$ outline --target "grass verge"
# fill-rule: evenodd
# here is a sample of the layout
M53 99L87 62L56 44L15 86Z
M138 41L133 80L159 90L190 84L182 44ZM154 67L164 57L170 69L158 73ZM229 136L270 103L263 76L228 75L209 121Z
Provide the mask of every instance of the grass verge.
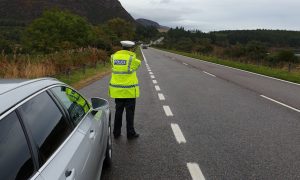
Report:
M69 77L66 75L60 75L54 77L61 81L72 86L77 89L84 88L82 87L86 86L91 83L100 79L111 72L111 69L110 64L106 64L105 66L101 64L102 65L97 65L97 67L95 68L86 68L85 74L82 69L76 70L73 71Z
M137 48L135 50L136 56L137 54L137 59L141 60L142 62L144 60L142 54L140 47L141 46L137 46Z
M189 57L210 62L227 66L256 73L276 78L296 83L300 83L300 72L289 72L285 70L267 67L265 66L260 66L251 64L247 64L234 61L233 60L221 59L217 57L213 56L209 56L196 54L183 52L173 50L165 49L158 48L158 49Z

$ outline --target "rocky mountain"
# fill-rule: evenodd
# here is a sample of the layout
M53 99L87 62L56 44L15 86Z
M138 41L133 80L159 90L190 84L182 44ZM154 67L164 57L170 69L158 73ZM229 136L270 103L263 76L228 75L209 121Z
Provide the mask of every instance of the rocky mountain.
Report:
M142 25L146 27L152 26L157 28L159 31L164 32L169 30L171 28L164 26L163 26L158 23L151 20L145 19L139 18L141 19L136 19L136 23L137 22Z
M117 0L0 0L0 25L11 24L26 24L30 22L34 19L40 16L43 12L45 10L56 8L64 10L68 10L74 13L87 18L91 23L96 24L102 23L110 19L114 18L119 17L128 21L135 23L135 21L129 13L122 7L121 3Z

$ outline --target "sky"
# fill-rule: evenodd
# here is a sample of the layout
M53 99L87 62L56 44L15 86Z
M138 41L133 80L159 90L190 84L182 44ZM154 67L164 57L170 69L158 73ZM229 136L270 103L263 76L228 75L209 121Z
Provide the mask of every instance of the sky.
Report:
M187 29L193 30L197 29L205 32L221 30L261 29L270 29L293 30L300 30L300 0L119 0L123 6L135 19L139 18L143 18L155 21L162 25L170 27L183 27Z

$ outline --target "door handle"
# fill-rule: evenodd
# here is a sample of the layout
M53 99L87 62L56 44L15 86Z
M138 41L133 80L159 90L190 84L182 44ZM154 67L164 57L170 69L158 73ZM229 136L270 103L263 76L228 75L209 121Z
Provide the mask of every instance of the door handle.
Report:
M66 170L65 173L66 180L75 180L75 169L74 168L71 170Z
M94 130L90 130L89 138L93 140L95 139L95 131Z

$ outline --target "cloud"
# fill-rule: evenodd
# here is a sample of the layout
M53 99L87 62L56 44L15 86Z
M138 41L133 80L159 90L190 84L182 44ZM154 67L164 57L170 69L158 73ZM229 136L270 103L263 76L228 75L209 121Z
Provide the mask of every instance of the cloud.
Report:
M138 0L120 0L126 9L136 18L144 18L156 21L160 24L172 27L183 26L189 29L199 29L205 31L231 29L255 29L259 28L274 29L283 29L300 30L300 22L298 19L300 16L299 6L300 8L300 1L296 0L242 0L192 0L146 0L142 1Z
M170 3L172 1L170 0L161 0L160 3Z

